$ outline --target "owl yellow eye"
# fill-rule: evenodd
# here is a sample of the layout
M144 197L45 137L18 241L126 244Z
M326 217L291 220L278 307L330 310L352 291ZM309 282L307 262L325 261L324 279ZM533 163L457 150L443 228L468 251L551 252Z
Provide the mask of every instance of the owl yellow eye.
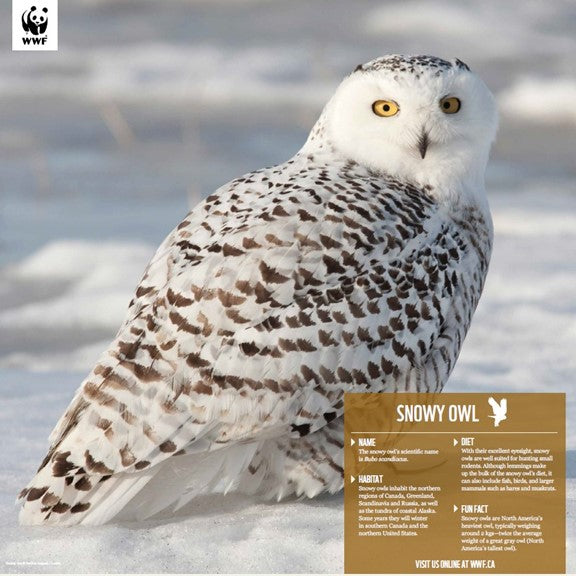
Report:
M440 106L442 111L447 114L455 114L460 110L461 106L461 102L458 98L454 97L445 97L440 102Z
M394 101L382 100L377 100L372 105L372 109L375 114L382 117L390 117L396 115L399 111L399 107Z

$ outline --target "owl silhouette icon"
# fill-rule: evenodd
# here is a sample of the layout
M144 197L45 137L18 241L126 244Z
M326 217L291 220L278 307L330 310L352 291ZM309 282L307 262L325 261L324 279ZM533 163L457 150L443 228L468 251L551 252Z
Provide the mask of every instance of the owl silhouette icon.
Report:
M499 403L492 397L488 398L488 402L492 408L493 412L493 415L489 415L489 417L494 419L494 426L497 427L499 426L500 422L507 419L507 399L503 398Z

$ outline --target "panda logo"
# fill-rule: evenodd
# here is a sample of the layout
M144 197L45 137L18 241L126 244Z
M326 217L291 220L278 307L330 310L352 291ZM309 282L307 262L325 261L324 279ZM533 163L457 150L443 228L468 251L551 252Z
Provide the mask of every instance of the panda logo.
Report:
M48 25L48 8L37 9L37 6L32 6L30 9L25 11L22 15L22 26L25 32L29 32L36 36L40 35L45 33Z

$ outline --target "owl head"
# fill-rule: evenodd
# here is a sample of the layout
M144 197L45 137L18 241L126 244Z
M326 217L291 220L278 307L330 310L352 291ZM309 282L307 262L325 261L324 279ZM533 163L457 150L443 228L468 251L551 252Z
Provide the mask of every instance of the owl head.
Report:
M327 140L334 152L376 171L422 184L458 187L477 186L479 180L483 185L484 173L491 144L495 137L498 120L494 98L482 80L458 59L449 61L429 56L406 56L392 55L379 58L360 66L342 82L323 113L323 138Z

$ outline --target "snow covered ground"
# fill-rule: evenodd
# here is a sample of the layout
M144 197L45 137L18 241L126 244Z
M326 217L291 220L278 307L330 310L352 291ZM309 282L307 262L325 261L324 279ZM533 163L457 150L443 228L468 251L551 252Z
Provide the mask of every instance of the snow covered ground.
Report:
M195 515L155 524L79 529L20 529L14 497L28 481L47 450L47 436L82 379L118 327L134 287L157 244L197 200L235 175L289 158L302 143L321 106L341 78L357 64L384 53L401 52L457 56L481 73L500 99L502 122L487 181L495 225L495 249L485 292L447 391L566 392L568 415L568 572L576 572L576 172L575 162L576 6L571 0L556 0L554 5L531 0L413 0L402 2L331 0L298 1L266 0L121 0L60 0L60 52L19 54L9 51L9 34L0 35L0 233L0 527L0 571L12 573L65 572L341 572L343 568L343 512L341 495L311 501L265 504L242 497L209 498L197 503ZM10 22L9 2L0 6L0 22Z

